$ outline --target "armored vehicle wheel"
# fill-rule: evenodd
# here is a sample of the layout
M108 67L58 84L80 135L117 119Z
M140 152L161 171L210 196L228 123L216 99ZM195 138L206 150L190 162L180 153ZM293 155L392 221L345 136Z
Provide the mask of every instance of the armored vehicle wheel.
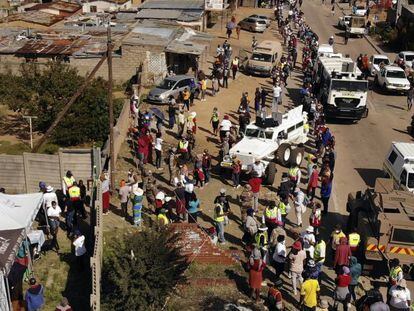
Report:
M274 162L270 162L267 167L265 173L265 178L264 183L268 185L273 185L273 184L277 170L276 167L276 163Z
M294 165L300 166L302 162L304 155L302 150L300 149L302 148L296 148L292 150L290 157L289 162Z
M291 154L291 146L287 144L283 144L281 145L280 145L276 153L276 157L281 165L286 166L290 163L289 162Z

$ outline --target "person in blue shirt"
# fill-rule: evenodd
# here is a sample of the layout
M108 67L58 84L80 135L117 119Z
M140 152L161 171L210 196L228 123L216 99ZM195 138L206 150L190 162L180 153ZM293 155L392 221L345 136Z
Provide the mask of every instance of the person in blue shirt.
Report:
M44 305L45 301L44 298L44 288L41 284L37 284L36 279L34 278L30 278L29 283L30 286L26 292L25 299L25 300L27 304L27 310L30 311L37 311L41 310Z
M323 204L323 214L327 214L329 205L329 200L331 195L332 187L332 180L331 176L327 176L323 178L321 185L321 200Z
M200 200L199 200L194 192L192 192L189 198L188 207L188 211L187 209L189 216L189 220L188 218L189 223L195 223L197 222L197 218L199 211L200 204Z

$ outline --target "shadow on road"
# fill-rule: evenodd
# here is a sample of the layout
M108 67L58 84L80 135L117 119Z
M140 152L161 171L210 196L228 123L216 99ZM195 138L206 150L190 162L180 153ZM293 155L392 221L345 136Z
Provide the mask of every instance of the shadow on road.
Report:
M364 181L367 186L369 187L373 187L375 186L375 182L377 178L384 177L384 174L382 170L380 169L360 168L355 168L355 169Z

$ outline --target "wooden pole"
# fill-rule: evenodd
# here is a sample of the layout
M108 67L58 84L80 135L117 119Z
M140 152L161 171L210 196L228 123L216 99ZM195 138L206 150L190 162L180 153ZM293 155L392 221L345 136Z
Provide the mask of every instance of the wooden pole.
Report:
M63 108L58 114L55 120L42 137L38 141L32 151L33 152L37 152L41 146L45 143L53 131L59 123L69 110L72 105L77 99L84 91L87 86L98 70L104 62L108 56L103 55L99 62L94 68L90 74L89 74L84 82L77 92L74 94Z
M115 178L114 174L115 170L114 145L114 123L113 100L113 83L112 60L112 47L111 30L110 19L108 23L107 40L107 54L108 76L108 95L109 117L109 130L110 134L109 138L110 148L110 189L113 190L115 189Z

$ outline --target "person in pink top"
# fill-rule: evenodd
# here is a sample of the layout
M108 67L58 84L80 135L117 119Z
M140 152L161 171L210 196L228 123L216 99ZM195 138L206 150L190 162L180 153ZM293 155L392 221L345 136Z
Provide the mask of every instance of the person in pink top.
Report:
M314 165L313 168L311 176L310 175L307 191L307 195L310 196L310 200L313 201L315 194L316 188L318 187L319 173L317 169L317 165Z

